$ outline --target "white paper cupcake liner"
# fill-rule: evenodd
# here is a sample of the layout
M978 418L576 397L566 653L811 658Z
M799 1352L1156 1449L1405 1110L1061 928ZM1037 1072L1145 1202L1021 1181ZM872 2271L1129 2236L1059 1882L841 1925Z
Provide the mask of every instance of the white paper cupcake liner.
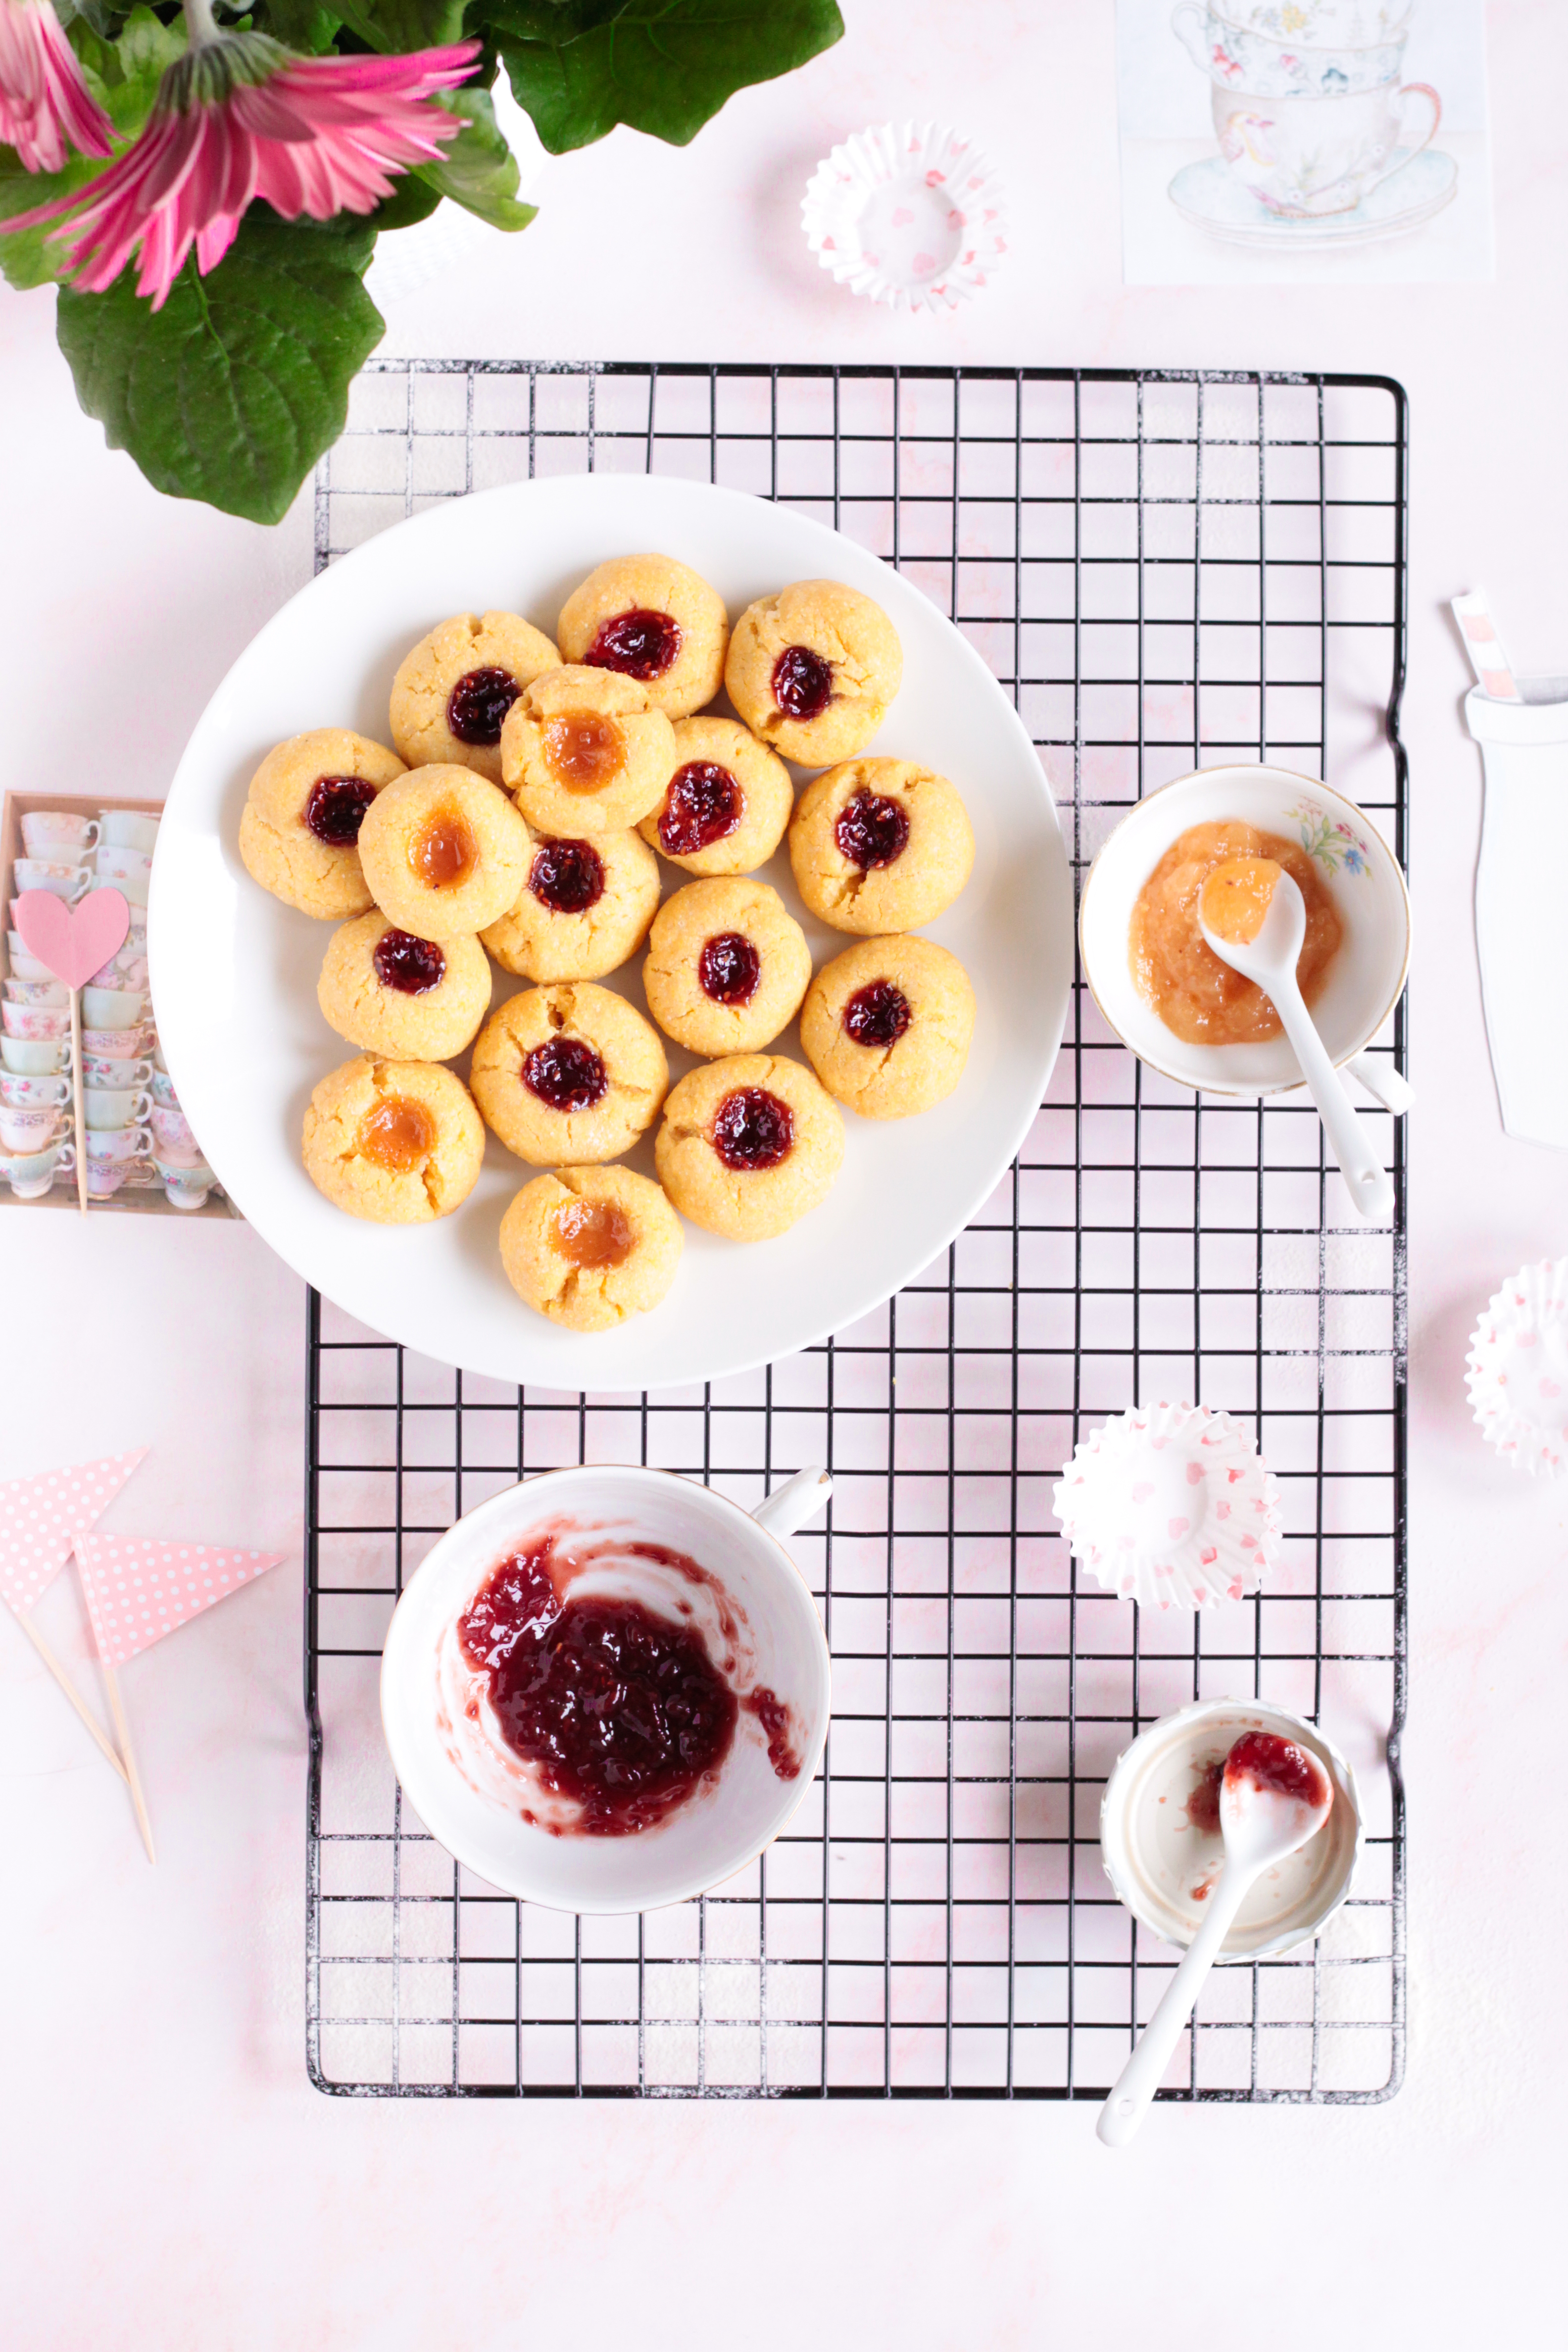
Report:
M879 125L853 135L819 164L807 187L801 209L809 247L839 284L896 310L947 311L984 289L1007 249L1005 202L994 169L970 142L944 125L906 123Z
M1149 1607L1200 1609L1254 1593L1279 1556L1283 1534L1279 1485L1244 1430L1225 1412L1184 1404L1162 1403L1115 1416L1080 1443L1054 1491L1053 1505L1073 1553L1108 1590Z
M1467 1380L1474 1417L1489 1442L1509 1463L1535 1475L1556 1476L1568 1462L1568 1258L1525 1266L1492 1297L1471 1339Z

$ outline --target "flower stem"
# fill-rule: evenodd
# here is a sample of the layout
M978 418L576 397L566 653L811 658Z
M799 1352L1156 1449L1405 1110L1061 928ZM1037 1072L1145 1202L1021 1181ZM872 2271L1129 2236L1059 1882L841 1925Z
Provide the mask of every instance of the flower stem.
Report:
M188 48L193 51L217 42L222 37L214 16L210 0L184 0L184 14L187 29Z

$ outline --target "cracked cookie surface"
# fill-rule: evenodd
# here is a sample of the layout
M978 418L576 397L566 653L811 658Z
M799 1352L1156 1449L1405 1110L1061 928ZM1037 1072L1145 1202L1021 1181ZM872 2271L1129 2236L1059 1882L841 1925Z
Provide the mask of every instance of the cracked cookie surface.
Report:
M300 734L273 748L252 778L237 835L241 859L253 878L279 900L313 918L338 920L366 911L374 902L361 865L358 838L366 812L380 791L405 772L405 763L396 754L372 740L343 729L320 729Z
M397 670L392 691L388 722L395 744L409 767L436 763L466 765L498 785L501 782L500 728L511 701L544 670L560 666L560 656L549 637L517 614L495 610L479 616L463 613L438 625L408 653Z
M683 1246L682 1228L660 1186L624 1167L569 1166L536 1177L514 1197L501 1222L500 1244L503 1267L515 1290L529 1307L566 1328L587 1332L609 1329L661 1304L675 1280Z
M808 579L749 605L734 627L725 667L725 685L734 708L748 727L784 757L806 767L820 768L849 758L871 741L902 681L902 647L893 623L873 599L837 581Z
M533 841L526 881L513 907L483 931L483 944L507 971L540 983L602 977L626 962L641 946L658 907L661 883L657 858L637 832L624 830L577 839L539 835Z
M784 1233L827 1197L843 1160L843 1115L809 1069L784 1056L740 1054L693 1069L670 1091L655 1148L656 1170L669 1199L681 1213L704 1229L739 1242L761 1241Z
M363 1055L330 1073L315 1087L303 1121L302 1153L306 1173L329 1202L359 1219L385 1223L427 1223L451 1213L466 1200L478 1178L485 1150L483 1127L469 1094L454 1073L436 1063L384 1061Z
M904 934L859 941L823 967L810 985L800 1014L801 1044L818 1077L835 1099L867 1118L887 1120L912 1116L933 1107L952 1092L963 1075L973 1032L976 1002L967 974L958 959L933 942Z
M367 1053L396 1060L445 1061L461 1053L473 1039L489 1006L492 975L479 940L464 935L440 941L421 940L392 925L377 909L342 926L330 941L317 989L319 1008L331 1026L350 1044Z
M650 1023L621 996L589 981L534 988L510 998L489 1017L474 1047L470 1082L483 1118L510 1151L534 1166L597 1164L616 1158L654 1123L665 1097L669 1074L662 1043Z
M883 758L847 761L812 782L800 796L789 831L789 856L797 888L806 908L836 929L872 936L914 929L934 919L956 899L970 877L974 853L973 834L961 796L947 779L911 761Z

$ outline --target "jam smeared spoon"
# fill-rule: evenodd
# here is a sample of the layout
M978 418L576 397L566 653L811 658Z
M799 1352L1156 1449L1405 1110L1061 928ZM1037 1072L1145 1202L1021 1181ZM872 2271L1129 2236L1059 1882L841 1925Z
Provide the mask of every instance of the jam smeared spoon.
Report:
M1333 1792L1328 1774L1315 1755L1297 1743L1263 1730L1247 1730L1232 1745L1226 1760L1217 1805L1226 1853L1202 1924L1100 2114L1097 2137L1109 2147L1122 2147L1135 2136L1224 1940L1247 1894L1262 1874L1302 1847L1322 1826L1331 1812Z
M1207 878L1198 904L1204 941L1221 961L1264 991L1273 1004L1322 1121L1324 1129L1358 1214L1374 1224L1392 1221L1394 1190L1336 1071L1300 993L1295 974L1305 938L1306 912L1302 893L1292 877L1268 859L1239 858L1227 861Z

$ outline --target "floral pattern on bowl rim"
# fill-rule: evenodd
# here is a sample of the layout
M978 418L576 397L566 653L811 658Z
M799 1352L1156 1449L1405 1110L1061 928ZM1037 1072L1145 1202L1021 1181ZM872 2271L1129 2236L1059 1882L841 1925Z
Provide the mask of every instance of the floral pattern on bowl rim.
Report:
M1331 820L1320 805L1305 797L1286 813L1287 820L1296 823L1303 849L1331 875L1342 867L1346 873L1364 879L1368 874L1369 845L1345 822Z

